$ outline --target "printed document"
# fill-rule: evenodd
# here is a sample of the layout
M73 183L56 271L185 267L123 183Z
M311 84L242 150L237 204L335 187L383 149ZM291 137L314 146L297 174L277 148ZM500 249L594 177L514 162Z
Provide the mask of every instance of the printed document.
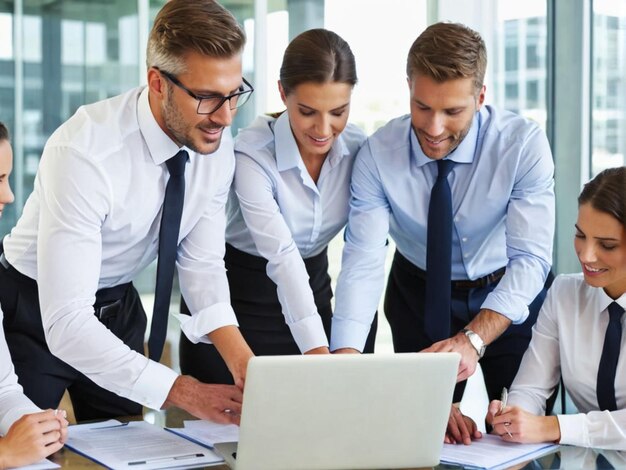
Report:
M21 470L50 470L54 469L61 468L61 466L47 459L43 459L35 463L29 465L18 467Z
M193 441L206 446L213 447L215 443L230 442L238 442L239 438L239 426L232 424L220 424L203 420L186 420L184 423L184 428L166 428L171 431Z
M221 463L222 459L212 451L206 448L167 431L159 427L143 421L124 423L114 420L103 422L70 426L68 432L68 439L66 446L80 454L112 469L140 470L170 468L189 468Z
M503 440L498 436L487 434L483 434L482 438L474 441L469 445L457 444L444 444L440 459L441 463L454 464L492 470L507 468L513 465L534 459L557 450L559 446L551 443L531 444L522 444L507 442Z

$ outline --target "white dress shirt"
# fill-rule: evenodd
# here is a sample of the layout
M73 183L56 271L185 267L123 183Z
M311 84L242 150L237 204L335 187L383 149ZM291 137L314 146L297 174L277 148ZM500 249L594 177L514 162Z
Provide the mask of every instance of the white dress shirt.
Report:
M21 385L18 382L14 370L4 334L4 330L0 327L0 435L6 435L11 425L23 415L33 413L40 411L23 393ZM2 325L3 315L0 309L0 325Z
M258 117L253 124L239 133L235 141L236 168L234 186L237 197L231 197L228 206L227 242L243 252L268 259L267 274L277 285L278 296L286 322L302 353L328 343L309 283L309 278L303 260L318 255L347 223L350 193L349 184L355 156L365 139L364 133L354 125L348 125L333 144L323 165L317 183L313 181L305 166L289 124L288 113L284 112L276 119L265 116Z
M566 388L579 413L558 416L561 433L561 444L621 450L626 450L626 332L622 333L621 352L617 368L615 387L617 411L599 411L596 393L597 375L607 326L609 321L608 306L614 301L602 289L589 286L584 280L583 274L558 275L549 291L533 330L532 340L524 356L519 370L512 385L508 403L519 406L532 413L544 415L546 400L557 385L561 373ZM622 307L626 307L626 293L615 301ZM623 329L626 322L624 314L622 321Z
M518 325L528 317L528 306L541 290L551 265L554 224L553 160L545 133L534 123L510 112L484 105L475 115L470 130L456 150L447 157L456 163L448 178L451 189L453 216L452 255L452 280L477 279L506 266L506 273L481 307L499 312ZM356 159L351 183L352 195L341 270L338 281L330 347L334 350L348 346L362 351L384 286L384 264L388 234L395 240L398 252L423 271L426 267L427 224L430 195L437 173L437 163L423 153L411 125L410 114L391 121L367 139Z
M16 226L4 241L5 257L18 271L38 281L43 326L50 351L107 390L157 410L162 406L177 375L174 371L148 359L132 350L99 322L92 307L97 289L128 283L157 257L158 236L165 189L169 176L165 162L180 149L159 127L149 107L147 88L137 88L119 96L81 108L51 136L43 152L33 191ZM179 238L177 268L182 292L193 315L181 326L188 337L196 343L216 328L237 323L231 307L223 259L224 252L225 206L234 171L233 144L229 129L225 129L219 150L210 155L200 155L190 150L185 175L185 199Z

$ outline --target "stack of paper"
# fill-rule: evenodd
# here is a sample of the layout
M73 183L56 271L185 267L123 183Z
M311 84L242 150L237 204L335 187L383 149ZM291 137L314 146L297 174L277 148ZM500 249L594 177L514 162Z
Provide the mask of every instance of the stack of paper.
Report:
M182 438L159 427L143 421L124 423L114 420L99 423L69 426L67 446L76 452L105 466L114 469L134 469L139 470L169 468L184 468L204 466L224 462L221 458L211 450Z
M498 436L486 434L480 439L473 441L471 445L455 444L444 444L440 459L441 463L445 463L492 470L507 468L516 464L532 460L546 454L556 451L560 446L551 443L531 444L522 444L506 442Z
M28 465L19 467L20 470L50 470L54 469L61 468L61 466L47 459L43 459L35 463Z
M189 420L184 422L184 428L167 428L168 430L200 444L213 448L215 443L230 442L238 442L239 438L239 427L232 424L219 424L208 421L200 420Z

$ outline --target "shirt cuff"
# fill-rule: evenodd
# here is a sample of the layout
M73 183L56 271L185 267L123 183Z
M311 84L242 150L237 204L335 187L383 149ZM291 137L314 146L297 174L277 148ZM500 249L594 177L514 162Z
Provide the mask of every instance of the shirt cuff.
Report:
M588 442L587 429L585 421L586 417L585 414L579 413L580 414L562 415L556 415L559 423L561 437L559 443L562 444L582 446L586 447Z
M481 309L487 309L495 311L511 320L512 324L521 324L526 320L529 314L528 306L522 304L518 305L513 303L508 299L503 298L495 293L490 293L481 306Z
M366 325L352 320L333 318L330 349L333 351L344 348L352 348L362 352L371 327L371 325Z
M6 413L0 416L0 435L6 435L12 424L26 414L38 413L36 412L42 411L36 406L24 395L20 393L16 395L13 400L0 400L2 408L7 409Z
M148 360L147 366L140 375L133 388L132 395L130 399L150 408L157 410L161 409L175 381L179 375L171 369L161 364L151 360Z
M230 304L222 302L213 305L193 315L175 315L181 323L181 329L190 341L195 344L200 343L212 344L206 335L219 328L232 325L239 326L234 312Z
M328 347L328 341L324 329L321 317L316 313L288 325L293 337L301 352L304 353L312 349L320 347Z

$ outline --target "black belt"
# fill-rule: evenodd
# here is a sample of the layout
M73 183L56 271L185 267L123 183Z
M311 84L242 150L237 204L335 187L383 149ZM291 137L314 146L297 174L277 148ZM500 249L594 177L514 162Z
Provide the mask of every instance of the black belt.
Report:
M473 280L452 280L451 283L452 289L463 290L467 290L475 288L480 288L485 287L501 279L505 272L505 268L503 267L487 275L477 279ZM419 271L418 275L421 279L426 280L426 272L418 268L415 268Z
M506 268L503 267L487 275L482 277L475 280L452 280L452 289L468 289L485 287L501 279L505 273Z
M228 243L226 243L226 253L225 258L228 263L244 266L250 269L266 272L268 260L265 258L247 253L239 249ZM303 261L308 271L316 271L320 269L328 270L327 254L328 248L326 247L318 254L308 258L304 258Z
M496 282L502 278L507 268L503 267L480 278L473 280L452 280L451 283L452 289L466 290L485 287ZM426 272L413 264L397 250L394 256L394 263L398 263L401 268L425 281L426 279Z

